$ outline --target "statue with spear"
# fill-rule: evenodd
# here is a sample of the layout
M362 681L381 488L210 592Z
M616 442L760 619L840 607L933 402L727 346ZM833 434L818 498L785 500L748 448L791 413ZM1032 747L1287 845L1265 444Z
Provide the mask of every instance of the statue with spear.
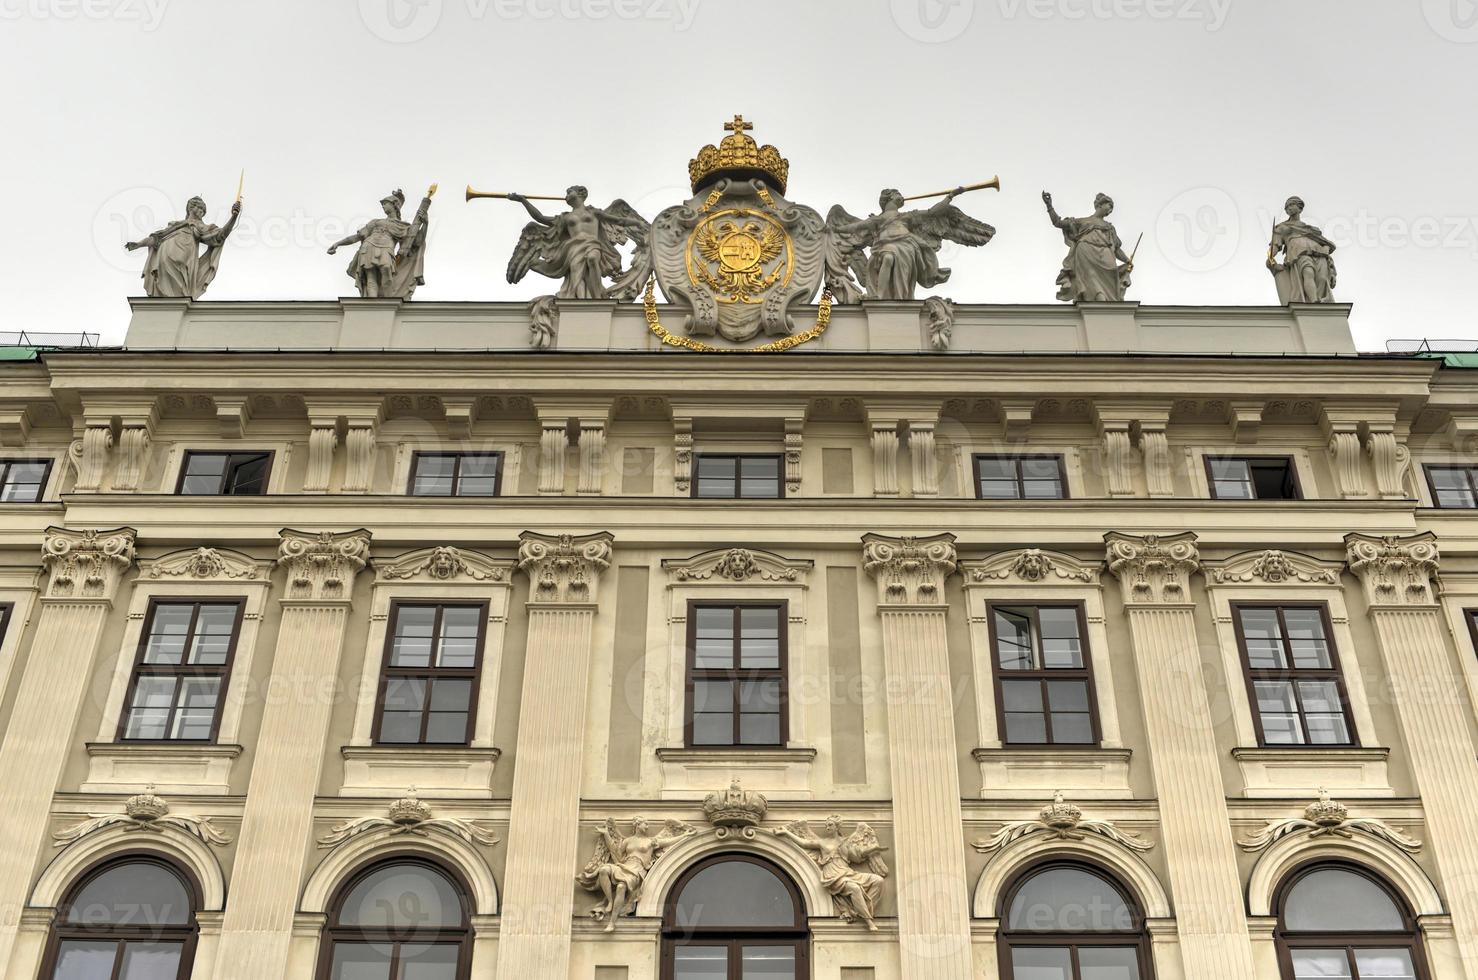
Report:
M1057 279L1058 299L1065 302L1118 302L1124 300L1134 266L1134 255L1126 255L1115 227L1107 219L1114 209L1113 199L1102 192L1095 197L1093 215L1083 218L1062 218L1055 210L1051 194L1044 191L1042 197L1052 224L1062 232L1069 250Z
M235 228L242 208L243 170L236 199L231 208L231 216L223 227L206 223L207 207L201 196L192 197L186 205L186 217L172 222L142 239L126 243L125 248L130 251L146 247L148 255L142 276L146 295L151 297L200 299L215 277L224 244Z

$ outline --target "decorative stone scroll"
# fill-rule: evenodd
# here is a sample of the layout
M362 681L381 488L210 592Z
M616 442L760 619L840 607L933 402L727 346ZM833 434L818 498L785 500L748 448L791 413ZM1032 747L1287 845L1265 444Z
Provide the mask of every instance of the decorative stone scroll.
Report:
M1435 535L1427 533L1409 537L1386 536L1377 537L1355 533L1346 536L1347 554L1350 571L1362 580L1368 602L1371 606L1426 606L1434 603L1433 581L1439 570L1440 557Z
M263 565L246 556L205 546L194 550L177 552L144 564L144 576L151 579L184 579L202 581L218 580L237 581L258 581L266 577L267 572Z
M1303 834L1309 839L1331 836L1352 839L1359 833L1367 834L1393 845L1408 853L1414 853L1422 847L1422 842L1375 818L1351 818L1346 806L1331 799L1330 794L1321 788L1319 800L1306 807L1303 817L1272 821L1261 831L1238 842L1239 847L1250 852L1262 851L1285 837Z
M1190 602L1189 578L1201 566L1195 533L1187 532L1168 536L1150 535L1141 537L1112 532L1106 534L1108 570L1123 583L1125 603L1131 605L1181 604Z
M286 598L290 600L327 600L348 601L353 579L367 564L371 534L363 529L346 532L307 532L285 529L281 533L278 563L288 568L288 590Z
M1205 572L1214 585L1254 584L1297 584L1338 586L1340 578L1338 570L1304 555L1276 550L1267 550L1260 552L1249 552L1237 555L1214 566L1208 565Z
M152 785L144 793L127 798L123 814L91 814L87 820L53 834L55 847L63 847L102 830L115 827L127 831L161 833L167 829L176 829L197 838L207 844L219 847L231 844L232 838L215 827L208 818L173 815L165 799L154 794Z
M982 853L992 853L1025 838L1045 833L1055 840L1084 840L1088 834L1098 835L1136 852L1152 850L1154 844L1133 833L1119 829L1112 822L1084 817L1081 808L1067 801L1060 790L1054 796L1053 801L1042 808L1036 820L1008 823L990 837L971 843L974 849Z
M1016 580L1023 583L1038 584L1051 579L1094 585L1100 581L1100 567L1083 563L1064 555L1054 554L1037 549L1028 549L1001 553L979 562L967 563L967 573L971 581L980 583Z
M483 555L449 546L443 546L404 554L387 565L377 564L377 576L382 581L406 581L420 579L441 582L449 582L464 579L474 582L504 582L508 576L506 568Z
M319 848L331 848L367 834L382 833L387 837L408 835L427 837L434 833L444 834L458 838L467 843L491 847L501 842L482 822L446 817L435 817L430 806L417 798L415 789L411 788L406 796L390 804L386 817L372 816L353 819L334 826L328 834L316 840Z
M737 834L749 840L756 839L757 829L768 811L768 799L761 793L743 790L739 780L735 779L728 790L715 792L705 798L703 806L707 820L716 828L716 836L720 841Z
M612 553L613 536L606 532L578 537L566 534L554 536L525 532L520 539L517 567L529 576L533 586L531 600L544 603L593 603L596 599L596 589L601 573L609 566Z
M42 560L50 574L46 598L111 600L115 596L123 575L134 562L136 533L132 528L74 530L51 526L45 533Z
M921 321L927 331L931 349L937 352L946 352L951 348L953 328L956 314L956 307L953 301L942 297L932 296L924 299L921 311Z
M864 570L877 581L880 605L935 605L944 603L943 583L957 568L957 555L954 534L945 533L924 538L893 538L872 534L864 535Z
M664 566L675 582L704 582L718 580L731 582L796 583L813 567L813 561L788 559L770 552L740 548L708 552L680 562L663 562Z

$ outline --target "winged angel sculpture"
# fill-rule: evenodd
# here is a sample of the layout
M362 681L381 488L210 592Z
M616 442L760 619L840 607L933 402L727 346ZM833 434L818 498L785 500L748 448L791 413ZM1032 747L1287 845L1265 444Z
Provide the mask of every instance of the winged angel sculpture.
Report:
M650 224L621 198L604 209L589 206L587 188L577 185L567 189L565 200L572 210L552 217L544 214L523 194L511 193L505 197L523 205L533 220L525 226L507 268L507 282L517 284L531 271L562 282L557 294L559 299L634 299L652 272L649 246ZM617 248L633 241L636 245L630 268L623 270L623 257ZM614 280L608 288L605 282L607 278Z
M632 834L623 837L612 818L596 829L597 841L595 853L575 880L583 889L602 894L604 900L591 911L596 920L605 920L607 932L613 931L617 918L630 912L639 898L644 881L656 861L666 849L697 832L694 828L675 820L666 821L661 832L655 835L649 834L647 820L639 818L633 821Z
M808 852L821 871L823 885L835 899L842 919L848 922L861 919L872 932L877 930L875 918L884 880L890 872L881 855L885 850L873 829L866 823L858 823L851 835L843 838L840 816L828 817L825 834L817 837L806 821L795 821L774 831L778 835L788 837ZM856 871L853 866L865 863L870 871Z
M927 209L903 210L906 199L897 189L886 189L880 193L880 213L861 220L839 205L832 207L827 219L827 285L842 303L855 303L864 296L853 283L853 277L865 287L865 298L880 300L913 300L918 287L931 288L949 281L951 269L939 267L938 255L945 240L974 248L989 243L995 235L995 228L964 213L952 203L955 197L969 189L961 187L944 194L941 200Z

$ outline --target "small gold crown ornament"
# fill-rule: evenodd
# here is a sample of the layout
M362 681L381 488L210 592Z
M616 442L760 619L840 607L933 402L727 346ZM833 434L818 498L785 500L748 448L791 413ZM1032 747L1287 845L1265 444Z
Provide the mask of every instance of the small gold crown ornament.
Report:
M723 124L730 134L717 146L710 144L703 147L689 165L692 189L696 193L703 187L723 177L742 179L760 178L771 184L779 193L784 194L788 179L789 163L773 145L760 146L746 131L753 128L753 124L736 115L733 121Z

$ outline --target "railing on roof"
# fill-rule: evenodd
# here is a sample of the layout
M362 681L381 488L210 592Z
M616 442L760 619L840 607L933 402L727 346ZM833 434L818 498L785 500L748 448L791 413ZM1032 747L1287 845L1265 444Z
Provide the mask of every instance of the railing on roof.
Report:
M61 348L95 348L99 346L100 334L81 332L75 333L61 332L0 331L0 347Z
M1478 340L1464 339L1441 339L1424 338L1410 340L1404 339L1388 340L1386 346L1389 353L1452 353L1478 352Z

